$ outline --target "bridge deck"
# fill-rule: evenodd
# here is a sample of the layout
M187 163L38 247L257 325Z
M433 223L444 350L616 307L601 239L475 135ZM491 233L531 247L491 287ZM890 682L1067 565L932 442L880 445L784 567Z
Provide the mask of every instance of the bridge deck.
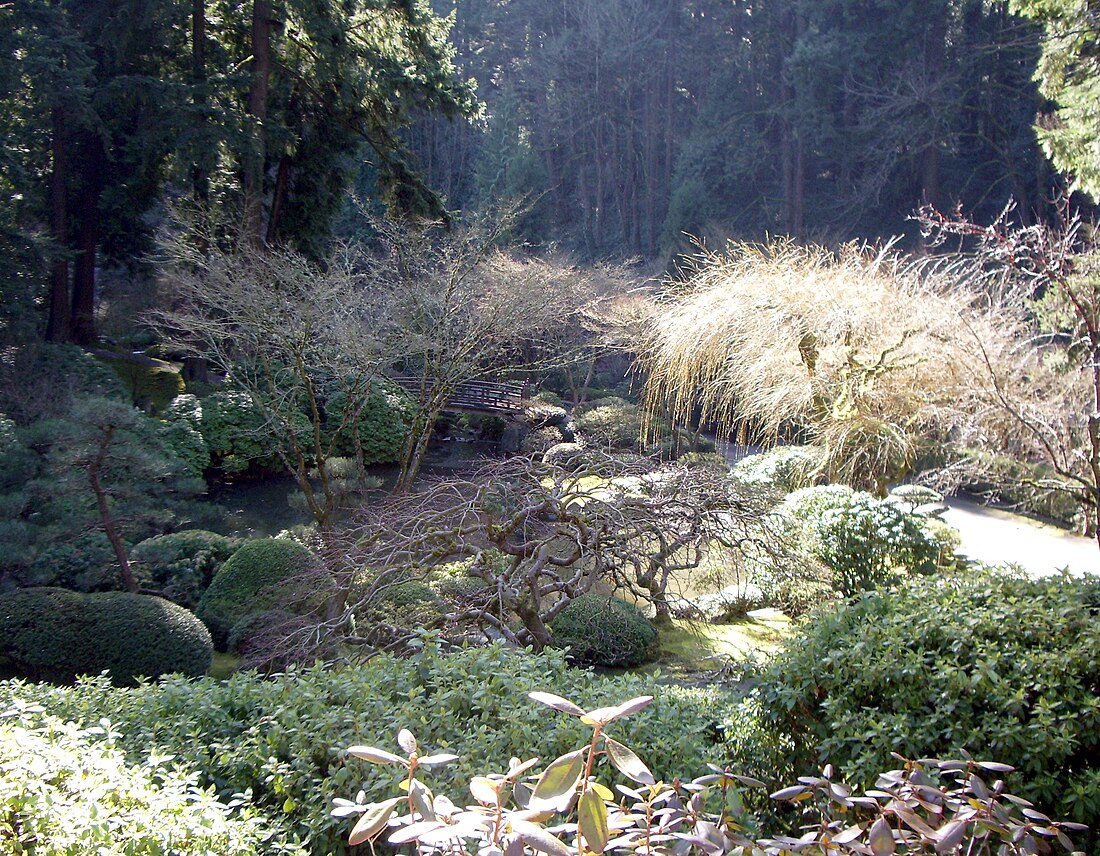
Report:
M446 409L496 413L514 413L522 411L529 386L525 383L504 383L485 381L469 381L459 385L449 401ZM421 379L412 377L393 377L389 379L403 388L415 394L420 388Z

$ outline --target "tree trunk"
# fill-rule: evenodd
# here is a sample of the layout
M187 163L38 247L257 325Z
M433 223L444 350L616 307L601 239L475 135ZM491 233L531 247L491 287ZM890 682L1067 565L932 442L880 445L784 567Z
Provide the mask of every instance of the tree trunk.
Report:
M50 230L58 255L53 261L51 269L50 303L46 334L46 340L54 342L65 342L71 338L71 300L68 259L67 254L69 246L67 199L67 169L64 115L60 107L55 105L52 112L52 170L50 188Z
M193 0L192 9L192 82L194 89L194 102L197 114L196 123L199 128L198 140L201 147L205 135L207 99L206 86L207 82L206 63L206 33L205 0ZM196 154L192 170L192 188L195 199L204 206L209 200L210 181L207 166L208 160L205 152L200 149Z
M285 154L280 157L266 235L266 241L268 245L275 245L281 218L289 188L290 162L290 157Z
M90 139L83 161L83 172L80 177L79 214L80 221L76 238L76 260L73 273L71 331L71 341L83 346L92 346L97 340L95 321L96 275L96 263L99 235L99 203L105 183L106 154L99 138Z
M244 182L245 228L248 239L258 246L263 244L263 219L264 175L266 155L266 127L270 75L272 66L271 43L272 12L270 0L254 0L252 19L252 67L247 110L254 120L254 129L250 149L246 154L244 168Z
M123 542L110 511L106 493L99 479L99 471L105 459L114 431L113 427L108 427L102 437L97 455L88 466L87 470L89 481L96 498L102 524L120 565L120 573L127 590L134 593L139 592L139 586L132 572Z

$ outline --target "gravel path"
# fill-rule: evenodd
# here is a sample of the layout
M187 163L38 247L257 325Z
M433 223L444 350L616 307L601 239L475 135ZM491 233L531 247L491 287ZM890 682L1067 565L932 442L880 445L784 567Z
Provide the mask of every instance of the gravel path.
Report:
M972 501L955 497L947 500L948 510L942 518L960 531L963 543L959 551L973 558L991 563L1016 562L1035 575L1047 575L1068 566L1074 574L1100 574L1100 550L1095 541L1011 512L985 507Z

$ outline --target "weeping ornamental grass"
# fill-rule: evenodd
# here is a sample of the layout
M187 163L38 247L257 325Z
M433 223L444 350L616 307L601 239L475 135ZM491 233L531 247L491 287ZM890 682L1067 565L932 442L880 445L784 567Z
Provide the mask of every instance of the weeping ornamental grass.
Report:
M835 252L783 242L768 245L731 245L723 254L700 250L681 279L669 287L642 346L641 364L648 374L644 397L651 412L671 412L677 420L703 419L748 441L770 445L782 438L801 440L824 448L824 473L829 479L880 492L910 471L922 442L974 431L990 386L978 342L997 360L1012 350L1013 336L989 301L944 269L914 264L887 250L874 253L852 244Z

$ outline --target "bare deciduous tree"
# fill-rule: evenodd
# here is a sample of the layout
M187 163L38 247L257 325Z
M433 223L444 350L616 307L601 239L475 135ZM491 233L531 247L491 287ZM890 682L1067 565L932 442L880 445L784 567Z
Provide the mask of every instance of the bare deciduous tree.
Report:
M393 371L415 379L412 392L416 413L403 458L397 491L407 491L418 474L434 423L461 384L481 379L510 377L572 362L576 343L564 347L560 331L575 327L601 296L592 285L594 275L565 263L507 253L496 245L510 221L507 216L493 224L472 226L447 232L427 227L414 228L393 222L374 223L380 237L380 250L361 260L371 301L378 308L376 334Z
M240 389L247 392L265 420L273 447L297 482L310 512L321 528L327 527L346 498L346 480L333 478L328 463L342 434L355 442L357 471L364 474L357 422L371 394L376 390L385 359L377 337L377 308L371 301L356 267L357 252L341 247L321 266L290 250L258 247L245 239L227 246L217 224L192 217L185 230L164 242L168 258L162 274L171 307L157 311L152 318L168 342L182 350L208 359ZM337 411L324 406L335 396L343 403Z
M922 209L920 218L925 237L938 247L950 236L978 239L974 252L949 256L961 276L975 281L1009 273L1011 286L989 295L1003 319L1003 336L992 339L972 330L973 344L985 382L984 446L1026 462L1045 464L1050 475L1027 479L1026 487L1069 494L1084 513L1085 529L1100 541L1100 258L1095 243L1094 232L1063 202L1059 224L1016 227L1011 223L1011 203L990 226L978 226L957 212L950 218L930 208Z
M698 567L708 552L728 549L760 556L776 549L778 539L767 528L763 506L735 491L723 469L656 465L640 460L630 463L589 455L583 464L569 469L519 458L488 464L464 478L424 481L417 491L394 497L370 509L349 543L350 566L377 570L373 580L425 579L441 563L468 560L467 574L484 582L485 587L456 601L440 622L458 628L479 627L514 644L541 647L551 643L550 622L571 599L596 587L616 590L653 604L659 618L667 618L685 574Z

